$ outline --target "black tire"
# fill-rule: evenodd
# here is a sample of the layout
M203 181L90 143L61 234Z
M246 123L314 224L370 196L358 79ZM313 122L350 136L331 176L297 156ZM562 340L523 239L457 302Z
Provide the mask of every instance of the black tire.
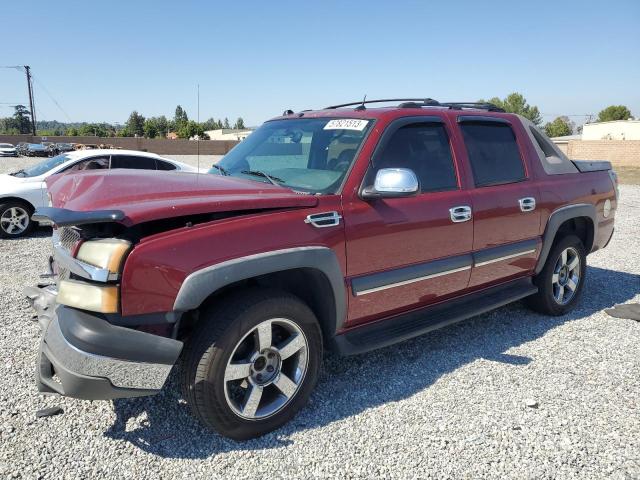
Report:
M34 222L30 219L33 212L32 207L25 202L15 201L8 201L8 202L0 204L0 238L17 238L22 237L30 233L34 227ZM18 233L13 233L10 231L11 227L5 222L3 220L5 214L13 208L19 209L26 212L27 216L26 220L27 224L25 229L20 231L15 231Z
M526 303L530 308L538 312L554 316L564 315L573 309L579 300L581 296L586 278L586 254L584 246L579 238L574 235L568 235L556 241L550 251L545 264L541 272L534 278L534 282L539 289L538 293L527 298ZM564 303L557 300L557 289L554 289L554 282L553 277L563 252L569 250L571 253L576 251L579 262L579 267L575 270L579 272L577 286L574 290L572 296Z
M181 362L181 383L183 395L195 417L208 427L227 437L237 440L245 440L263 435L278 428L293 418L306 403L316 383L321 365L323 348L321 329L315 316L308 306L297 297L281 291L264 289L251 289L237 292L219 303L203 309L199 322L186 343ZM247 419L235 412L227 399L226 393L225 370L238 344L262 322L272 319L287 319L295 324L304 334L307 340L306 357L306 372L300 381L297 390L280 409L265 418Z

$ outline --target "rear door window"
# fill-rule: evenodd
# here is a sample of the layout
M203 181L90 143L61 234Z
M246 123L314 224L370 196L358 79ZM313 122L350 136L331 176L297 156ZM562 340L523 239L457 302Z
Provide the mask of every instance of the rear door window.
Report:
M141 156L127 155L112 155L111 168L135 169L156 170L156 163L154 158Z
M526 177L524 167L514 132L508 124L498 123L464 122L460 124L473 174L475 185L479 187L509 183L521 181Z
M172 164L171 163L156 159L156 164L157 170L162 170L166 171L171 170L176 170L176 166Z

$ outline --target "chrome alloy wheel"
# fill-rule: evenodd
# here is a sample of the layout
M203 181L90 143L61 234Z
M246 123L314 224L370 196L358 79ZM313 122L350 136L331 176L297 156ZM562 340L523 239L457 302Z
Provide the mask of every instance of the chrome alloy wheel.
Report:
M298 391L303 383L308 364L308 342L301 328L292 321L282 318L275 318L263 321L246 334L235 347L225 369L224 388L225 397L228 405L236 415L249 420L259 420L273 415L285 407Z
M562 251L556 262L552 276L552 290L555 301L561 305L566 305L574 296L581 278L581 271L580 258L578 252L574 248L570 247Z
M18 207L11 207L4 211L0 219L0 228L9 235L18 235L24 232L27 228L29 224L29 214L24 208Z

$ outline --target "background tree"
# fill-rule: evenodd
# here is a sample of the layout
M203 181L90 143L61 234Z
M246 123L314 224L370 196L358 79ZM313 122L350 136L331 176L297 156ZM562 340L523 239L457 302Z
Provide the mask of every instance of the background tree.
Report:
M204 129L202 125L194 121L188 121L181 126L177 131L178 137L184 139L188 139L197 135L201 139L205 139Z
M169 132L169 122L167 118L163 115L156 118L156 124L157 132L156 136L159 137L166 138L166 136Z
M242 117L238 117L234 126L235 129L245 129L244 121L243 121Z
M188 116L185 110L179 105L175 108L174 122L174 126L173 126L176 131L185 125L189 121Z
M518 114L528 119L535 124L538 125L543 121L539 111L538 107L529 105L526 101L525 97L519 93L515 92L508 95L504 100L497 97L492 98L488 102L493 104L505 110L505 112ZM483 100L479 100L479 102L486 102Z
M108 137L113 136L112 132L106 124L101 124L91 123L89 124L84 124L77 129L77 134L81 136L87 136Z
M625 106L621 105L611 105L599 112L597 121L602 122L618 120L627 120L631 117L631 113L629 109Z
M218 125L215 119L214 118L210 118L201 124L205 130L213 130L218 129Z
M571 135L573 132L573 125L569 118L565 116L561 116L556 118L553 122L549 122L545 124L544 129L548 137L557 137Z
M31 133L30 118L31 113L25 106L21 105L16 105L14 108L14 113L12 118L10 122L9 128L13 128L20 134L27 134Z
M155 118L151 117L146 119L143 126L144 136L148 138L155 138L158 134L157 122Z
M228 118L225 117L224 121L223 126L222 128L226 129L230 129L231 128L230 125Z
M65 135L70 136L78 136L78 129L75 127L71 127L67 129Z
M130 115L125 125L126 136L144 136L144 126L145 118L135 110Z

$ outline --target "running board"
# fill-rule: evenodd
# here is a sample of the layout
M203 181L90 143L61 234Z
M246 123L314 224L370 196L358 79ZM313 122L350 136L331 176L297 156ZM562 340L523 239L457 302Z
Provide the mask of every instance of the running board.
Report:
M357 354L394 344L467 319L492 310L536 293L538 289L528 277L470 294L432 306L352 329L335 337L335 347L340 354L347 355Z

